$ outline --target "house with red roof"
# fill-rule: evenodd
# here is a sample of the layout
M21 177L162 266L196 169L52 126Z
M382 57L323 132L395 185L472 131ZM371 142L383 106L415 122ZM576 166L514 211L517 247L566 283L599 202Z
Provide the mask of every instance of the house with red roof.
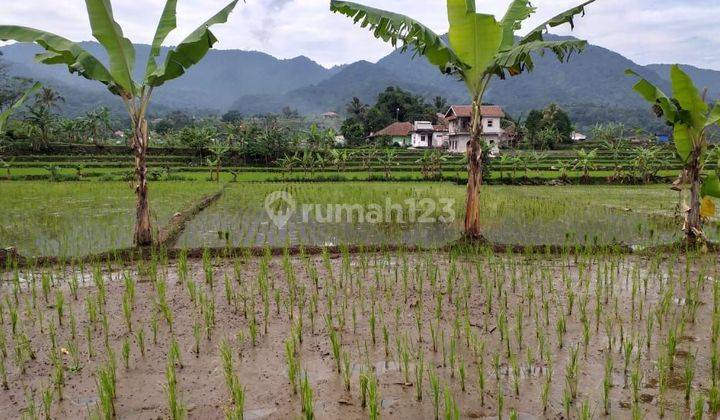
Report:
M452 153L466 153L468 144L470 140L470 132L472 113L472 105L452 105L444 116L448 123L449 138L448 143L448 151ZM503 139L504 131L501 126L501 121L505 114L501 107L496 105L482 105L480 108L482 119L482 135L494 154L499 153L499 148L500 144Z
M389 138L392 144L404 147L410 146L411 142L411 135L414 128L412 122L395 122L381 130L370 134L370 138L386 137Z

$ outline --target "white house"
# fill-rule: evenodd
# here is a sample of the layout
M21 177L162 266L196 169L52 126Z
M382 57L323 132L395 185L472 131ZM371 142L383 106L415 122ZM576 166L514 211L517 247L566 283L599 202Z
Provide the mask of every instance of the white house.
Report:
M413 125L413 129L411 133L411 147L416 148L428 148L439 147L434 142L434 128L431 122L427 121L415 121Z
M571 133L571 140L574 142L579 142L587 140L587 136L581 133L572 131L574 132Z
M449 135L448 126L443 124L437 124L433 126L434 130L433 135L433 143L434 147L438 147L447 148L449 141Z
M466 153L468 144L470 140L470 126L472 114L472 105L452 105L446 113L445 118L448 122L449 138L448 147L448 151L452 153ZM487 143L491 148L491 154L499 154L499 145L505 132L501 126L501 119L505 117L504 112L500 106L492 105L483 105L480 110L482 118L482 129L483 137Z

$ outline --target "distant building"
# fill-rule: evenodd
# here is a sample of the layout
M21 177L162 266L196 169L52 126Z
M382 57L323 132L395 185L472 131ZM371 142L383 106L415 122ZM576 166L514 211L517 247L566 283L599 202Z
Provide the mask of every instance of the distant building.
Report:
M379 131L374 133L371 133L369 137L371 138L384 137L388 137L394 145L406 147L411 145L411 134L414 128L413 123L407 122L395 122Z
M452 105L444 116L448 123L448 151L452 153L466 153L468 144L470 140L470 127L472 115L472 105ZM499 146L504 137L504 131L501 126L501 120L505 117L505 113L500 106L492 105L482 105L480 110L482 118L482 129L483 137L491 149L491 153L495 154L499 154Z
M585 141L587 140L587 136L581 133L572 131L574 132L571 133L571 140L574 142L580 142Z
M411 146L415 148L430 148L439 147L434 142L434 128L431 122L427 121L416 121L413 125L413 130L411 134Z
M334 112L326 112L322 114L321 113L322 117L330 119L338 119L340 118L339 114L338 114Z

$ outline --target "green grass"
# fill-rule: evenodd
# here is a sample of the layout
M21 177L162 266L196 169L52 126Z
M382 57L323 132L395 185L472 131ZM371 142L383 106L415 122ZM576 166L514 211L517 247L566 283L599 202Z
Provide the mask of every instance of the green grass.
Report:
M35 256L42 255L75 256L131 246L134 221L135 196L133 190L128 183L116 182L77 182L55 183L39 181L0 182L1 197L0 202L0 246L15 246L22 255ZM201 182L155 182L150 185L151 210L156 227L165 224L175 212L179 211L204 195L219 189L215 183Z
M190 222L177 243L181 247L226 246L225 232L233 246L357 244L414 244L428 246L442 245L460 237L464 215L465 187L448 182L368 182L316 183L241 182L228 184L225 196ZM481 215L484 233L491 240L509 244L624 243L634 245L649 245L669 242L681 238L680 222L674 217L679 196L665 186L491 186L483 187ZM72 182L18 181L0 183L0 246L15 246L22 255L78 256L131 246L135 198L128 182ZM267 215L264 205L266 195L281 189L290 192L298 204L361 204L366 210L369 204L376 203L384 209L386 200L399 205L409 198L430 199L436 204L441 197L453 200L453 223L410 223L408 207L404 206L403 223L394 218L388 223L360 223L356 214L342 223L320 223L312 213L305 224L299 209L283 229L278 229ZM150 188L151 207L156 228L164 225L174 213L186 207L203 195L218 190L218 184L202 181L152 182ZM717 222L706 227L707 235L714 240L720 238ZM241 181L262 181L262 173L244 173ZM429 214L435 218L445 213L439 207ZM321 206L321 217L328 212Z
M294 183L290 184L260 183L245 185L231 184L223 198L191 222L177 245L188 247L226 245L225 231L232 246L248 246L321 245L344 243L357 244L412 244L429 246L445 244L461 236L464 213L464 187L447 183L404 182L400 183L351 183ZM582 186L548 187L488 186L483 189L481 215L484 233L490 240L511 244L605 244L621 242L630 245L650 245L670 242L681 238L680 222L673 217L677 200L676 194L663 186ZM402 203L409 198L429 198L437 202L441 197L454 200L453 208L455 219L453 223L408 223L407 212L403 223L386 223L378 224L358 223L357 216L349 222L335 223L318 222L312 215L306 223L299 208L304 204L361 204L366 208L371 202L384 206L384 202ZM298 209L285 227L279 230L267 215L264 206L265 196L280 189L290 192L298 205ZM718 238L717 224L707 227L710 238ZM436 208L431 216L441 215L440 209ZM321 207L323 216L327 214L326 207Z

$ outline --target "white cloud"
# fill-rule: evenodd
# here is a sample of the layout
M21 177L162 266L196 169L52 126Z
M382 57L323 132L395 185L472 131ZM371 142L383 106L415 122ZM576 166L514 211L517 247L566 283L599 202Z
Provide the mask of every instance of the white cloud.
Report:
M720 70L720 38L714 21L720 14L720 3L716 0L686 0L681 2L669 0L601 0L589 6L587 16L577 19L573 35L587 39L592 43L614 50L642 64L654 62L679 62ZM223 49L248 49L264 51L281 58L305 55L327 66L346 63L362 59L374 61L386 55L392 48L375 38L366 30L355 25L346 17L329 12L329 0L247 0L239 3L228 24L216 27L214 31L221 42L216 47ZM83 0L24 0L4 3L0 23L22 24L52 31L72 39L86 40L93 39L84 12ZM165 0L114 0L115 15L132 41L150 43ZM423 22L437 32L448 31L444 0L363 0L369 5L407 14ZM176 43L224 5L228 0L180 0L178 5L179 27L168 39L169 44ZM580 0L534 0L539 12L524 26L530 28L557 13L576 4ZM479 10L501 16L510 0L495 2L477 0ZM570 34L569 30L561 29L555 33Z

